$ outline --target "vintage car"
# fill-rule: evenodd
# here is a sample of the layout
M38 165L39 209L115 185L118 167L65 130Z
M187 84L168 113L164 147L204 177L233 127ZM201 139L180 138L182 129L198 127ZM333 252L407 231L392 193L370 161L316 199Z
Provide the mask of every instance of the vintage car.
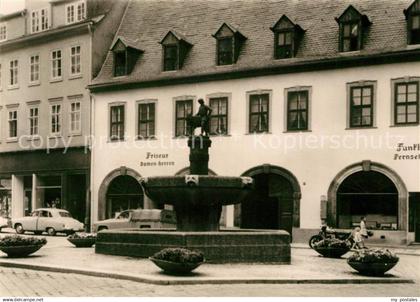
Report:
M78 231L84 231L84 224L80 222L71 217L71 214L67 211L62 209L54 208L39 208L32 212L30 216L12 219L12 225L18 234L22 234L26 231L31 231L37 234L42 234L44 231L48 233L48 235L53 236L58 232L64 233L68 235Z
M6 228L10 227L10 220L11 219L7 218L0 216L0 233L2 229L2 228Z
M108 229L135 228L172 228L176 227L176 221L175 212L170 210L150 209L131 209L120 212L115 218L98 221L93 224L93 231L95 232Z

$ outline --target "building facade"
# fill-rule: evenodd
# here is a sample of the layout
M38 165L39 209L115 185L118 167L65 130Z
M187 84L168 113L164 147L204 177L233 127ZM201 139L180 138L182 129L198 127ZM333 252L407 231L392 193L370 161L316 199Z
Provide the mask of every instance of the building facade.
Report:
M86 87L98 72L125 10L127 2L99 1L84 0L80 1L37 1L27 0L24 10L0 17L0 68L1 72L0 101L0 211L2 216L14 218L29 214L33 209L41 207L59 207L69 210L74 217L83 222L90 216L90 161L89 138L91 129L90 122L90 97Z
M188 174L188 158L186 117L198 110L197 100L202 97L213 110L210 122L212 144L209 167L215 175L250 176L255 179L256 193L240 205L225 207L221 224L231 227L289 230L295 241L304 241L325 222L334 228L351 229L360 222L360 216L366 216L368 227L374 230L373 241L399 244L420 241L420 128L419 124L420 50L420 0L382 1L277 1L268 2L243 1L230 2L208 1L151 2L147 1L131 1L100 73L89 87L92 95L92 154L91 165L92 221L109 218L122 209L139 207L152 208L157 206L144 195L138 180L143 176Z

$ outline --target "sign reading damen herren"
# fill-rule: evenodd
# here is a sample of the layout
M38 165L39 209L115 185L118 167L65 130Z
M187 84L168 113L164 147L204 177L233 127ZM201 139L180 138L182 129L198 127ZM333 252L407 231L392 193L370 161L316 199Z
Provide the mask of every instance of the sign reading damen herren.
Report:
M420 143L410 144L408 145L403 143L399 143L397 146L396 152L398 152L394 154L394 160L420 160Z
M141 167L156 166L174 166L176 162L172 161L163 161L159 159L167 159L169 158L169 154L160 154L148 152L146 154L145 161L141 161L140 164Z

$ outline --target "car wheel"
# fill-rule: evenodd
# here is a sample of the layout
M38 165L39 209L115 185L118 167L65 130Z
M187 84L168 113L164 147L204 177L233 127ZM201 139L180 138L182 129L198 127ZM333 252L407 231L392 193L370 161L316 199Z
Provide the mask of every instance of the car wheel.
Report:
M47 228L47 230L46 230L49 236L55 236L56 234L56 232L54 228L50 227L51 228Z
M16 224L15 227L16 233L20 234L24 234L25 232L25 230L24 230L22 225L20 224Z
M98 232L103 230L107 230L108 228L104 226L102 226L98 228Z
M41 235L42 233L42 231L35 231L34 234L37 235Z

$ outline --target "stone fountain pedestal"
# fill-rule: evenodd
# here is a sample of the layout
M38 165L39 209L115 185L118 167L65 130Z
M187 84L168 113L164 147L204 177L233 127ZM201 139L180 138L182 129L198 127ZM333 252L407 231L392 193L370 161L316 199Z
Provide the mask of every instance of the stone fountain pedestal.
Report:
M177 229L154 229L146 230L132 229L99 231L95 247L95 252L104 254L141 257L148 257L165 248L176 247L182 247L193 250L201 250L208 262L219 263L248 262L272 262L284 264L290 264L290 234L282 230L246 230L242 229L226 230L219 230L219 223L222 206L239 203L247 197L253 190L253 180L248 177L234 177L212 176L208 175L209 148L212 141L206 136L193 136L187 141L190 148L190 174L183 176L165 176L143 178L142 184L146 194L154 201L163 204L172 204L177 215Z

